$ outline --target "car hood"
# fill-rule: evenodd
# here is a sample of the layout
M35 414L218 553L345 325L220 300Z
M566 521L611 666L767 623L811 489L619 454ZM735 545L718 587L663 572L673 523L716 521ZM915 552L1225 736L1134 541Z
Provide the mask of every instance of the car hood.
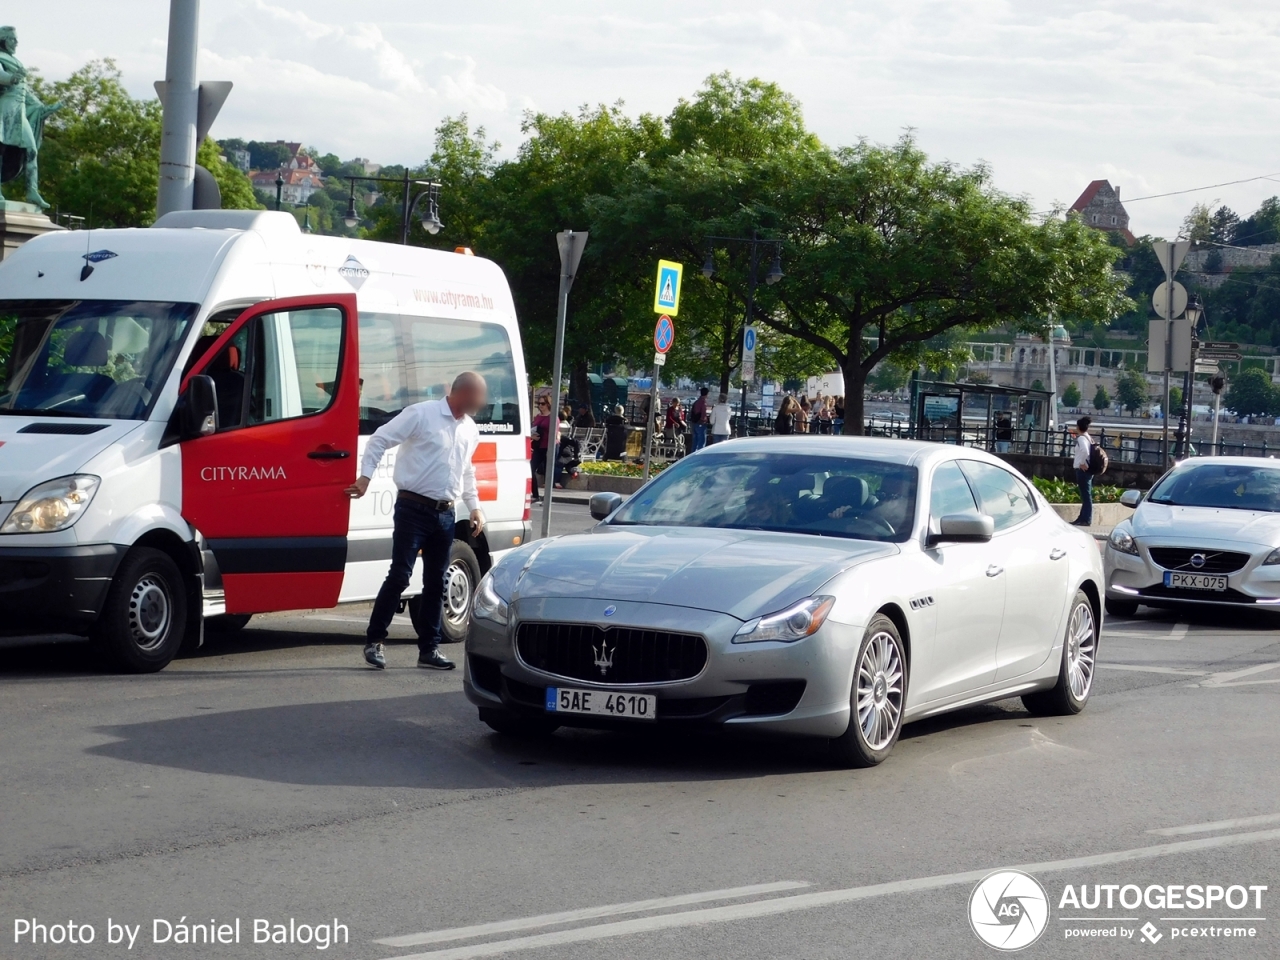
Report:
M1280 544L1280 514L1264 511L1168 505L1146 501L1139 506L1131 520L1134 537L1192 542L1207 541L1233 541L1269 546Z
M528 598L582 598L619 601L653 602L725 613L744 620L770 613L813 594L829 579L853 564L899 552L895 544L811 536L748 531L657 527L607 527L593 533L558 538L530 551L509 595L513 601Z
M66 418L36 418L0 415L0 503L11 504L38 483L75 473L108 446L141 426L144 421L88 421ZM39 423L42 430L76 429L105 422L104 428L88 434L54 433L21 433L22 428Z

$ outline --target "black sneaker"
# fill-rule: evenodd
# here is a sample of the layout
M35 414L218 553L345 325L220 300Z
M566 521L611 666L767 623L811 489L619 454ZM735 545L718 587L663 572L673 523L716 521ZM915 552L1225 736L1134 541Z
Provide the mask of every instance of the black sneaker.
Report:
M437 647L425 653L420 652L417 664L420 668L446 671L455 669L455 664L441 654Z
M363 651L365 660L369 665L379 669L385 669L386 663L383 644L371 642L366 644Z

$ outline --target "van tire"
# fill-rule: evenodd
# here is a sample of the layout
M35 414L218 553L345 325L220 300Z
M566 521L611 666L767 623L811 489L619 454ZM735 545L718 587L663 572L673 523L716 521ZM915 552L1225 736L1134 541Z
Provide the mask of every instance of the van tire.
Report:
M183 641L186 618L187 597L182 576L175 562L163 551L137 546L126 555L113 578L103 609L93 631L91 639L98 653L112 669L129 673L150 673L159 671L169 664L177 653Z
M469 628L476 589L481 578L478 560L472 548L462 541L455 540L451 549L449 565L447 570L442 622L442 638L445 643L465 642Z

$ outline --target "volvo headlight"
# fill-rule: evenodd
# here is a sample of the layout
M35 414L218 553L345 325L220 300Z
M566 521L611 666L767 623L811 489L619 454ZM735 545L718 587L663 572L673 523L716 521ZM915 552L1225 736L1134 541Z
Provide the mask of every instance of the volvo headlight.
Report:
M733 637L733 643L772 641L791 642L800 640L813 634L821 627L834 605L834 598L829 596L815 596L802 601L782 611L752 620L744 624Z
M1118 552L1136 556L1140 554L1135 540L1131 534L1122 527L1118 527L1113 530L1108 539L1109 545Z
M42 483L28 491L13 509L0 529L0 534L15 534L53 532L69 528L78 520L90 503L100 483L99 477L88 475L74 475Z
M502 625L507 625L509 618L508 602L501 598L494 587L492 573L485 575L477 590L473 605L473 613L476 617L492 621Z
M1280 548L1277 548L1270 553L1263 562L1263 565L1275 565L1280 564Z

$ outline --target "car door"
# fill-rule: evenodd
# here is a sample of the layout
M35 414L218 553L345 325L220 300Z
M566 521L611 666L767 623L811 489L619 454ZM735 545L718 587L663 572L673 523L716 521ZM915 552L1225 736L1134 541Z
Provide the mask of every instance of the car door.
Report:
M1059 630L1069 569L1066 547L1062 544L1062 523L1039 510L1035 496L1026 483L1010 471L996 465L977 461L962 461L961 465L980 502L981 510L994 518L996 532L991 544L997 555L994 561L1003 567L1005 584L1004 614L996 654L996 682L1020 676L1041 665L1049 654Z
M215 433L182 442L183 515L205 538L221 572L228 613L245 613L332 606L337 602L346 560L350 502L343 491L355 478L359 393L357 310L354 295L327 295L266 301L247 310L227 328L186 376L211 376L218 392L219 426Z
M936 632L926 662L913 665L912 681L921 702L950 698L978 689L993 682L1005 599L1005 581L990 543L938 543L925 549L927 596L936 608ZM930 532L936 532L942 516L980 512L969 482L954 460L936 466L929 485Z

